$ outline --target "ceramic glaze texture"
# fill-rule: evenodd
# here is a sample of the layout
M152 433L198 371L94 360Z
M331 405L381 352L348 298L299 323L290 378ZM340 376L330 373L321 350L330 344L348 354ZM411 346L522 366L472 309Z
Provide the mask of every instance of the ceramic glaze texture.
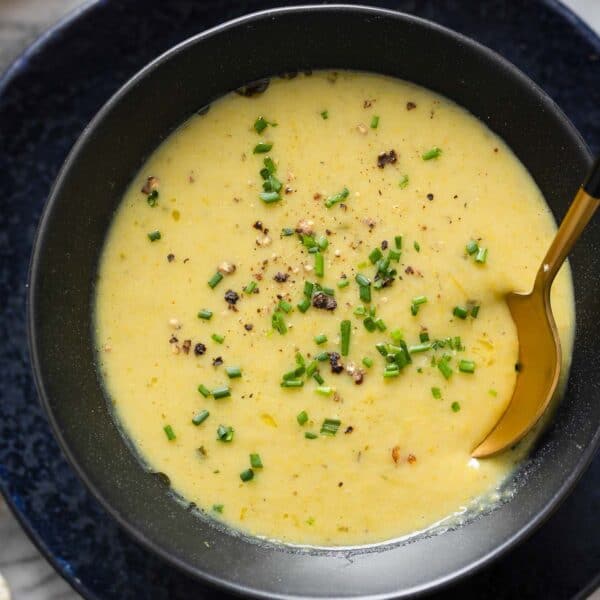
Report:
M4 177L0 211L1 291L4 306L0 321L3 343L0 352L3 376L0 391L0 488L58 569L88 598L215 598L223 595L200 585L134 543L85 490L61 454L37 400L30 373L25 334L25 283L33 234L50 185L70 147L97 110L119 86L156 55L189 36L229 18L267 7L263 1L233 2L220 6L180 0L167 3L153 0L142 5L132 1L102 2L29 53L4 81L0 102L0 163ZM600 46L596 37L551 2L516 3L503 0L467 5L456 0L406 1L374 3L417 14L456 29L496 49L534 79L560 104L596 153L600 150L600 101L597 83ZM573 495L545 526L508 556L453 589L458 593L493 593L497 598L571 596L596 573L600 539L594 507L598 503L600 466L597 458ZM574 423L571 432L583 425Z

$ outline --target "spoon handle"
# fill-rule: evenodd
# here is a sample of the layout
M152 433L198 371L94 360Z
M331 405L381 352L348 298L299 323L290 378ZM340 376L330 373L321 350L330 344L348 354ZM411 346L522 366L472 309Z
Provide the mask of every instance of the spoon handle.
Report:
M595 162L586 180L580 188L569 208L547 253L537 274L535 282L534 289L542 288L545 294L549 294L550 288L555 276L600 204L600 157Z

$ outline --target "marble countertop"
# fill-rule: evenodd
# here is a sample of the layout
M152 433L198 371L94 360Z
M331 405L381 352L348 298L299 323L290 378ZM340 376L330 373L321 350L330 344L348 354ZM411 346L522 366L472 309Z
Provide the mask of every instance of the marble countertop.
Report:
M0 497L0 600L76 600L81 598L52 568L27 537ZM86 0L0 0L0 73L4 71L23 49L36 39L43 31L71 10L85 3ZM569 6L600 33L600 0L562 0ZM600 590L592 595L589 600L600 600Z

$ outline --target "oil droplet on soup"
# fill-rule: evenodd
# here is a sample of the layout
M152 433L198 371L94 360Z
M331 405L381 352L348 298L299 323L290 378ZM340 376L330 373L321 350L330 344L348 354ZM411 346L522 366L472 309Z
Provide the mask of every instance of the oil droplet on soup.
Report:
M423 88L391 78L350 72L317 73L288 80L274 79L263 92L248 97L233 93L214 103L205 114L193 116L155 151L135 177L116 214L103 251L96 300L96 334L101 370L118 422L151 469L167 474L175 491L225 523L253 534L301 544L337 545L371 543L420 531L472 504L483 505L524 456L523 446L493 459L473 461L469 453L500 416L509 401L516 378L517 336L503 297L509 290L527 290L556 228L552 216L530 175L502 140L461 107ZM570 273L565 267L555 282L552 301L567 358L570 354L574 318Z

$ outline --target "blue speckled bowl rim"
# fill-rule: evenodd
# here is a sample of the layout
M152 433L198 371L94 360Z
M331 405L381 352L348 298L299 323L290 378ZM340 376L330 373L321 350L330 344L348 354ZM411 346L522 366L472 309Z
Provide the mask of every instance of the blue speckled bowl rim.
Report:
M463 579L497 558L534 531L551 516L572 489L588 467L600 443L600 430L581 456L579 472L569 477L553 498L549 500L546 511L530 523L526 531L521 531L497 550L495 554L479 561L452 578L453 583ZM43 33L14 60L0 77L0 95L22 69L26 69L29 59L42 51L51 40L78 20L88 15L107 0L89 0L70 12ZM87 589L81 580L69 573L62 561L52 553L39 533L31 526L26 517L1 484L0 492L17 520L30 539L53 567L73 589L86 598L102 600L97 594ZM583 19L559 0L538 0L571 24L591 45L600 51L600 38ZM221 28L224 24L242 20L253 14L266 11L255 11L223 23L202 32ZM478 42L467 37L467 39L499 56L496 52ZM148 543L137 536L133 538L142 543L145 549L149 549ZM540 89L541 93L552 101L545 91ZM292 7L273 9L276 10L288 10ZM230 591L242 591L226 586ZM438 589L442 582L438 582L434 589ZM85 487L91 489L86 480ZM355 9L361 5L351 5ZM458 36L466 37L455 31ZM379 10L386 11L378 7L373 7ZM69 458L69 462L72 468L73 464ZM436 23L438 27L446 28ZM81 473L76 469L80 478ZM392 10L388 12L402 12ZM103 503L104 508L109 508ZM420 18L412 15L416 19Z

